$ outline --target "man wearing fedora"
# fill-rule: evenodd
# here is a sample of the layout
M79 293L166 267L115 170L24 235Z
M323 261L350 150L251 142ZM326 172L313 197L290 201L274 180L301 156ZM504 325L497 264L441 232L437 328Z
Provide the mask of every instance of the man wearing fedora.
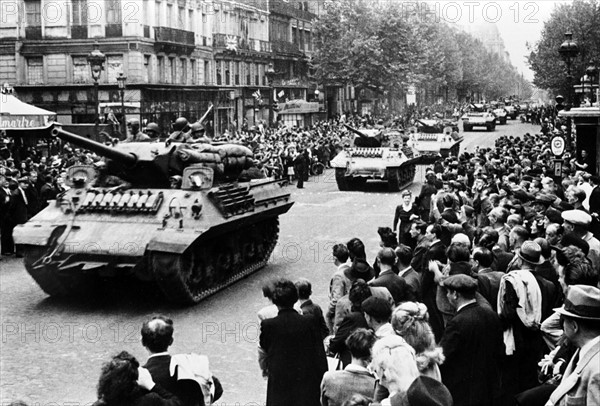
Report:
M554 310L561 315L565 335L578 349L570 361L559 385L552 394L545 406L582 405L600 405L600 289L592 286L582 285L574 285L569 288L564 305L560 308Z
M498 312L503 325L506 350L506 358L503 383L503 395L508 399L513 399L516 394L538 385L537 374L537 363L548 349L543 340L540 323L552 314L552 308L558 304L559 294L554 284L535 272L536 267L545 261L541 254L541 246L534 241L525 241L516 255L512 271L502 277L498 295Z

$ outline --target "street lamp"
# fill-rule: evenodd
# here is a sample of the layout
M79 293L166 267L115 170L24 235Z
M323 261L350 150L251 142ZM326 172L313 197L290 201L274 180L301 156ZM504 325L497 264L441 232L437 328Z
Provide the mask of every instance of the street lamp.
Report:
M123 72L120 72L118 79L117 77L118 85L119 90L120 88L121 106L122 116L123 128L122 126L124 136L127 137L126 130L126 117L124 104L124 100L126 84L127 76L125 76Z
M265 71L266 76L268 81L269 91L269 128L273 122L273 104L275 100L273 85L276 72L275 72L273 63L271 61Z
M598 76L598 69L591 61L590 64L586 69L586 74L590 81L590 100L591 106L593 106L594 100L594 88L596 87L597 90L596 95L596 102L600 102L598 97L600 89L600 80L595 80ZM598 82L597 84L594 82ZM600 108L600 103L599 106Z
M95 95L95 102L96 116L95 120L96 130L97 135L97 129L99 122L99 102L98 81L100 77L101 73L104 69L104 62L106 61L106 57L98 48L98 43L95 44L95 49L88 54L87 59L91 69L91 74L94 81Z
M572 83L571 66L579 51L577 43L572 40L572 33L569 31L565 33L565 41L561 45L558 51L565 63L567 68L567 84L568 88L567 95L567 104L565 110L569 110L572 104ZM571 148L571 119L567 118L567 147Z

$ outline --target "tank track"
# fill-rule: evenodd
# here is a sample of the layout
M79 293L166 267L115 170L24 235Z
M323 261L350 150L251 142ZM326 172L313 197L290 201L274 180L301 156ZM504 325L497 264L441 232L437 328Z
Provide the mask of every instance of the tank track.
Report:
M228 234L219 236L212 241L198 241L182 255L157 252L151 252L142 265L149 268L149 273L154 275L158 286L169 301L182 304L194 304L258 270L266 265L277 243L279 231L279 218L271 218ZM25 268L46 294L55 297L88 297L96 292L102 281L97 271L66 271L60 268L60 261L47 264L36 264L48 252L49 246L35 246L23 245ZM209 266L200 268L204 263Z
M216 243L204 245L200 242L182 255L155 252L151 253L149 265L156 276L156 280L160 288L169 301L184 304L195 304L241 279L255 272L266 265L276 245L279 231L279 225L278 219L274 218L256 224L246 229L241 229L220 238ZM228 252L228 249L237 247L244 247L250 250L245 253L240 250ZM254 259L246 263L238 270L238 266L244 263L244 257L252 256L253 252ZM164 276L165 271L170 274Z
M392 168L388 169L387 173L388 181L388 190L391 192L397 192L409 186L413 183L416 172L416 165L412 164L401 165L399 168Z

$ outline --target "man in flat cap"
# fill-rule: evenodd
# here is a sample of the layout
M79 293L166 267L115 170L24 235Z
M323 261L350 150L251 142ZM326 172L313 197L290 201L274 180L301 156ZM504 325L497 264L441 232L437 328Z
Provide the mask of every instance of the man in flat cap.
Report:
M587 242L590 248L588 256L595 269L600 269L600 241L594 237L594 236L589 230L592 220L591 215L581 210L567 210L562 213L563 223L563 227L565 234L572 233Z
M574 285L569 288L564 306L554 310L560 314L565 336L578 348L567 366L560 383L548 400L546 406L560 406L573 404L584 405L600 405L600 289L592 286L582 285Z
M470 406L478 405L483 406L499 404L501 382L500 366L504 351L504 345L502 339L502 328L498 316L491 309L480 306L477 302L475 296L478 284L474 278L463 274L451 276L444 280L443 285L446 289L448 301L457 308L457 313L449 322L444 332L440 345L443 349L446 360L441 366L442 380L451 393L454 401L454 406Z

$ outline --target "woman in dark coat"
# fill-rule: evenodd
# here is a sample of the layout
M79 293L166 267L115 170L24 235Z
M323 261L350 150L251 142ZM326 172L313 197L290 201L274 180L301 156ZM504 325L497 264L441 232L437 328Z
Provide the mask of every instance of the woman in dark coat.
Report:
M132 355L125 351L123 351L103 366L98 385L98 399L93 406L180 406L180 401L172 394L153 382L152 378L148 370L144 368L140 368L138 362Z
M418 219L418 208L412 201L412 193L406 189L402 194L402 204L397 206L393 223L393 229L391 230L397 231L399 244L409 245L412 249L415 245L411 238L409 233L413 220Z
M266 354L264 366L268 377L267 396L266 406L320 406L320 385L323 375L327 370L327 363L324 349L319 329L311 316L302 316L292 307L298 299L298 295L296 287L292 281L282 279L274 283L273 290L273 303L280 309L277 317L261 321L260 338L260 347Z

